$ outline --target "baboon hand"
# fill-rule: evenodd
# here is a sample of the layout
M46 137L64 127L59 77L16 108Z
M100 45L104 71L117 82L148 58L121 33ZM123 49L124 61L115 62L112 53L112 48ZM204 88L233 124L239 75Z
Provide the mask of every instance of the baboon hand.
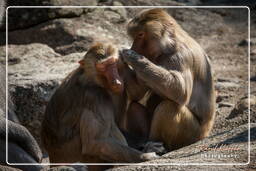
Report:
M143 150L141 151L149 153L150 152L156 152L156 154L161 155L167 153L167 151L164 146L162 142L157 142L149 141L151 142L146 142L148 143L141 145L143 146Z
M130 64L134 61L139 61L137 60L145 58L141 55L140 55L133 50L127 49L123 49L125 50L122 50L120 54L121 54L121 57L122 61L123 61L128 64Z
M151 152L149 153L144 153L141 155L141 159L145 161L153 160L159 158L159 157L155 152Z

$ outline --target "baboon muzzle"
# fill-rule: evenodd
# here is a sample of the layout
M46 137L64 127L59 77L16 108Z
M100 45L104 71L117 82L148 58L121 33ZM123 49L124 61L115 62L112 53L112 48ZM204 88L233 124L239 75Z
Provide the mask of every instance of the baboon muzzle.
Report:
M113 65L110 65L106 68L105 75L107 79L108 84L112 91L116 93L122 93L124 88L123 81L118 72L116 64L111 64Z

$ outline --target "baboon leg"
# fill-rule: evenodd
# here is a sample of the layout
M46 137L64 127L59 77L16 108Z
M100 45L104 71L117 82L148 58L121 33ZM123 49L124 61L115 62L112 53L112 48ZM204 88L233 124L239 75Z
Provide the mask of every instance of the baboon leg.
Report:
M150 135L150 140L155 141L160 141L164 143L168 150L173 150L183 146L185 146L195 142L199 139L201 132L201 128L199 123L197 119L186 106L179 107L177 103L167 100L160 103L155 110L151 126Z
M127 119L126 123L127 131L132 134L138 136L144 137L148 137L150 126L149 120L149 116L147 115L146 108L142 105L138 103L134 102L132 102L129 106L127 113Z
M82 157L83 157L81 154L81 141L79 136L76 136L71 140L62 144L62 145L58 147L54 146L53 147L45 146L49 156L50 163L74 163L80 161L81 161Z
M125 163L130 162L132 163L145 161L141 158L142 153L125 145L118 143L118 140L110 138L109 139L99 140L94 141L92 145L88 148L91 148L87 150L89 150L88 152L89 154L91 149L93 151L95 156L99 157L102 161L114 162Z
M140 162L156 158L157 157L155 153L153 154L143 153L139 151L128 146L126 141L124 137L116 125L113 119L110 118L110 122L109 125L103 125L106 123L100 122L91 116L95 116L95 113L88 111L83 111L87 114L81 116L80 132L81 138L82 149L82 153L84 156L91 155L95 156L102 160L107 162L130 163Z
M103 171L113 167L114 166L108 165L99 165L95 164L97 165L87 165L88 169L88 171ZM93 156L87 156L86 159L84 158L86 161L86 163L104 163L107 162L100 159Z

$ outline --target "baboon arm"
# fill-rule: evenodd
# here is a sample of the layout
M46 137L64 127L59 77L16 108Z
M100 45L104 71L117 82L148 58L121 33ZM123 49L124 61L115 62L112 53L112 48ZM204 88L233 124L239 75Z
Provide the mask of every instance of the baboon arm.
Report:
M125 71L124 72L125 88L128 95L129 99L136 101L138 101L142 99L145 94L148 90L148 88L140 83L138 79L137 80L136 75L134 71L126 65Z
M131 163L136 162L140 162L144 161L142 158L142 154L141 152L127 146L120 143L115 139L109 138L105 138L107 139L98 140L94 140L91 145L89 153L92 154L93 154L99 157L103 160L111 162Z
M128 144L125 137L120 130L116 124L112 124L112 132L111 137L113 137L117 139L119 141L120 141L121 144L129 146L128 145Z
M80 125L80 130L82 149L82 155L94 155L104 160L111 162L138 162L142 161L141 157L142 153L125 145L124 141L113 135L113 131L117 131L112 129L114 122L113 118L108 118L108 120L97 120L100 118L92 117L98 114L91 111L85 110L86 114L82 115ZM108 115L107 112L103 114Z
M169 99L181 105L184 105L190 97L192 88L193 82L190 70L185 71L169 70L166 69L160 66L158 66L153 63L143 56L137 54L137 53L133 51L131 52L125 52L123 53L124 59L127 63L133 67L136 74L138 78L144 81L147 86L160 95Z

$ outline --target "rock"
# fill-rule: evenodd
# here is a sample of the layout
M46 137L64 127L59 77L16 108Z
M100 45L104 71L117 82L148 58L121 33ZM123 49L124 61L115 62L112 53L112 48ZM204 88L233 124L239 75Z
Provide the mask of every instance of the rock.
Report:
M6 62L6 48L4 46L0 46L0 65L1 65L5 66ZM0 40L1 42L1 38L0 36Z
M58 166L47 169L43 169L42 171L87 171L87 168L83 166L78 166L74 165L72 166Z
M250 43L248 39L245 39L241 41L238 45L241 46L248 46L248 44L249 42L251 46L252 46L256 45L256 38L250 38Z
M65 19L60 19L58 20L54 20L49 22L42 25L37 26L33 28L24 30L16 31L9 33L9 40L10 44L32 44L37 43L46 44L53 49L56 53L56 55L65 55L76 52L85 52L90 44L93 42L92 38L87 36L81 36L76 33L76 29L77 30L81 27L85 28L87 27L83 27L82 22L79 27L75 26L76 22L72 23L71 20ZM19 58L19 56L13 56L14 52L10 51L9 58ZM4 40L2 40L2 43L4 43ZM12 50L15 49L14 47Z
M126 20L123 18L117 13L113 11L104 11L104 13L106 17L110 22L115 23L123 22Z
M256 76L253 76L249 79L252 81L256 81Z
M49 4L57 6L96 6L97 4L97 0L85 0L87 1L82 0L78 0L74 1L70 0L49 0Z
M3 171L22 171L22 170L15 168L7 166L0 165L0 170Z
M46 21L50 19L50 18L48 15L48 9L36 8L13 8L9 8L8 11L8 28L9 30L13 30L22 28L26 28L32 26ZM25 0L23 1L8 1L8 6L20 6L24 5L24 6L28 5L29 6L33 5L38 6L43 6L42 1L35 1ZM1 30L5 30L5 22L0 29ZM44 0L46 1L48 0Z
M13 57L9 57L8 60L8 65L13 65L17 64L21 62L21 59L16 57L17 58Z
M50 10L49 15L55 16L51 18L62 17L76 17L81 15L84 11L84 9L82 8L58 8L60 9ZM85 0L87 1L82 0L78 0L74 1L70 0L50 0L50 5L57 6L96 6L97 4L97 0Z
M238 79L230 78L223 78L219 77L221 78L217 78L217 82L230 82L239 83L239 80Z
M240 42L239 43L238 45L241 46L248 46L248 39L245 39Z
M111 0L98 0L99 3L106 3L110 1L113 1Z
M15 30L23 28L27 28L47 21L55 18L66 17L75 17L79 16L83 14L84 10L83 8L9 8L8 13L8 26L9 30ZM36 0L30 1L32 0L23 0L22 2L20 1L8 1L8 6L46 6L44 5L51 6L96 6L97 4L97 0L78 0L74 1L70 0L39 0L41 1ZM3 25L0 29L0 30L4 30L5 29L5 25Z
M253 49L250 54L254 56L255 54L256 56L256 49Z
M0 108L2 108L2 110L5 106L5 93L6 95L5 91L6 85L6 80L5 73L6 75L5 66L1 64L0 65L0 81L1 79L0 84Z
M58 62L60 67L63 63L61 59L59 54L56 53L50 48L46 45L36 43L34 44L30 44L30 46L26 46L22 45L18 46L12 45L14 46L9 46L9 55L13 58L19 58L20 60L20 64L18 65L13 65L9 66L9 81L11 84L13 83L17 85L17 82L12 81L19 80L20 85L22 81L23 84L31 83L32 80L38 82L42 81L43 80L49 80L58 78L59 75L62 74L57 71L58 66L55 66ZM47 69L49 65L53 67L51 69ZM38 68L35 71L34 68Z
M250 100L250 105L252 106L256 105L256 96L252 95L251 94L250 99L248 99L248 97L244 97L240 99L237 103L235 107L231 112L227 119L231 119L238 116L239 114L243 114L246 111L248 111L249 105L249 100Z
M84 53L75 53L65 56L61 56L53 51L49 46L41 44L35 43L28 46L24 45L13 45L9 46L10 55L14 57L19 57L22 61L18 64L9 66L9 89L10 93L13 97L15 106L15 111L22 124L25 125L34 136L37 137L38 142L40 142L40 132L39 134L42 119L44 114L45 106L55 89L59 84L62 79L70 72L78 66L77 62L83 57Z
M217 82L215 85L216 90L220 90L219 91L223 89L236 89L240 87L240 85L236 83L232 82Z
M88 170L86 166L80 166L82 165L78 166L80 165L74 165L69 167L73 167L73 168L77 170L75 171L87 171Z
M224 107L233 107L234 105L234 104L222 102L223 103L219 103L218 106L219 108Z
M148 170L152 171L163 170L209 170L209 166L190 165L188 163L201 163L199 164L208 163L220 163L224 164L229 163L247 163L248 155L248 124L245 124L227 131L211 136L189 146L184 147L180 149L170 152L160 157L160 159L155 160L143 163L140 163L144 166L128 166L109 169L109 171L135 170ZM255 168L255 159L251 158L251 163L246 166L231 166L226 165L220 166L213 166L217 170L244 170L244 168ZM256 154L256 124L252 122L250 132L251 130L251 154ZM177 165L177 164L188 164L188 165L183 166ZM169 162L176 165L168 165ZM151 165L149 164L159 164L157 165Z
M51 10L51 13L50 11L48 15L50 18L63 17L76 17L80 16L83 12L83 8L59 8L61 9Z
M187 4L185 5L192 6L196 6L201 4L202 2L199 0L176 0L177 2Z
M122 7L124 8L109 8L113 11L114 11L119 14L121 18L120 21L121 22L123 22L127 20L127 13L126 8ZM113 4L113 6L123 6L123 4L122 3L118 1L114 1Z
M3 1L0 1L0 26L1 26L4 18L5 12L5 0L1 0Z
M77 170L71 167L65 166L55 166L57 167L52 167L48 169L44 169L43 171L75 171Z
M236 89L240 87L239 82L241 82L237 79L227 78L219 78L218 77L217 82L215 85L216 90L221 91L223 89Z
M125 5L126 6L139 6L137 5L144 6L179 6L184 5L186 4L175 1L167 0L169 1L165 0L146 0L148 1L142 0L128 0L130 1L124 0L115 0L116 1L121 3ZM113 3L113 0L99 0L99 2L103 5L112 5L114 4L110 2L112 1Z
M223 94L218 94L217 98L216 99L217 104L218 103L224 100L225 99L226 99L230 96Z
M51 21L45 23L28 29L15 31L9 33L9 43L12 45L25 45L37 43L46 44L53 49L56 54L63 55L67 55L73 53L80 52L85 52L94 41L107 41L116 44L119 48L123 48L129 45L128 37L126 34L125 29L120 29L124 26L119 26L113 27L113 23L112 23L106 18L110 15L104 15L105 10L96 10L86 15L85 18L79 19L58 19ZM114 15L110 17L117 17L118 21L120 18L119 14L109 10L107 11ZM92 21L96 20L98 16L98 24L92 24L88 23L88 20ZM4 37L0 37L0 44L5 44L5 40ZM12 53L9 57L13 57ZM1 57L3 52L0 52ZM20 56L15 56L18 58ZM5 60L5 58L2 59Z

